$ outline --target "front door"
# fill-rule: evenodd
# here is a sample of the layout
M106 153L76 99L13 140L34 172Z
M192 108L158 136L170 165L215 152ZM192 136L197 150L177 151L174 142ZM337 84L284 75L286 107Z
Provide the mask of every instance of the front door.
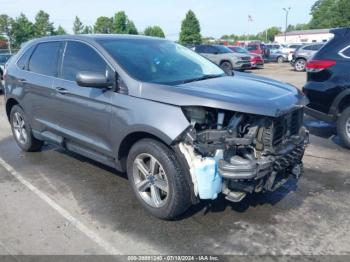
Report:
M74 41L67 41L63 55L61 72L59 78L55 79L53 85L56 92L57 109L59 118L58 122L61 135L69 140L89 149L93 150L108 156L112 156L111 135L110 119L111 117L111 109L110 100L114 93L111 89L107 88L81 87L75 82L77 73L81 71L86 71L114 75L110 67L97 51L92 47L82 42Z

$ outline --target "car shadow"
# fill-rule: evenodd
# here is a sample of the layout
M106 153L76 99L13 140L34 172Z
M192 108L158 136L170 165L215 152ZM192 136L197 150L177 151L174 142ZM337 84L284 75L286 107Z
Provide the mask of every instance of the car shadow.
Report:
M337 135L336 125L322 121L306 115L305 117L304 124L307 128L309 130L310 134L320 138L328 139L330 141L335 145L340 147L345 148L345 147Z
M244 213L248 211L251 207L255 207L267 205L274 206L284 199L290 192L297 190L297 180L292 178L291 178L282 186L274 192L267 192L261 193L249 194L241 201L236 203L226 200L224 195L221 194L217 199L213 200L202 200L197 204L193 206L181 216L177 219L180 220L185 219L191 217L197 213L201 212L205 215L211 213L220 213L225 211L225 210L229 209L238 213Z

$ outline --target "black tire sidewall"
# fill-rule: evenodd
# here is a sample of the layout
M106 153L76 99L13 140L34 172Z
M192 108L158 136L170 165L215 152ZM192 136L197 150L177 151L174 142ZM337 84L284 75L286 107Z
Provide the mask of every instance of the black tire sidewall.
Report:
M342 112L337 122L337 130L338 136L339 136L341 141L346 147L350 149L350 137L347 135L346 130L346 123L350 117L350 107L348 107Z
M228 71L233 70L233 67L231 63L227 61L225 61L221 63L220 66L224 71ZM224 67L226 66L222 66L226 64L228 66Z
M143 139L136 143L130 150L127 161L127 173L130 184L134 193L139 201L145 209L155 216L162 219L173 219L185 211L190 204L190 192L188 187L182 183L179 183L178 176L184 174L179 174L180 168L181 168L178 162L174 157L174 153L162 143L152 139ZM146 153L151 155L157 159L162 166L166 174L169 186L169 190L167 203L163 206L158 208L155 208L147 204L142 198L136 188L133 175L133 163L135 158L141 153ZM183 203L178 203L179 194L182 200L183 198ZM188 203L184 202L188 201Z

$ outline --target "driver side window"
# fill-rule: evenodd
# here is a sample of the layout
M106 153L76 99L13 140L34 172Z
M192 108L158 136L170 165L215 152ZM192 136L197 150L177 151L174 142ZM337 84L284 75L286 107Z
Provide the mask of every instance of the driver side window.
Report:
M62 70L62 78L67 80L74 81L76 80L76 76L78 72L82 71L86 71L98 73L107 74L107 71L109 68L107 64L97 52L92 48L84 43L72 41L68 41L67 44L63 59Z

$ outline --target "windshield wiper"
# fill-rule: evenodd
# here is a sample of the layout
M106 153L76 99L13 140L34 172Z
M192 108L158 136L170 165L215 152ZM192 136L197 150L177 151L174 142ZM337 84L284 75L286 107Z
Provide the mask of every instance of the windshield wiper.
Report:
M220 77L224 76L224 74L216 74L214 75L203 75L203 76L191 79L184 80L182 83L188 83L193 82L200 81L208 79Z

